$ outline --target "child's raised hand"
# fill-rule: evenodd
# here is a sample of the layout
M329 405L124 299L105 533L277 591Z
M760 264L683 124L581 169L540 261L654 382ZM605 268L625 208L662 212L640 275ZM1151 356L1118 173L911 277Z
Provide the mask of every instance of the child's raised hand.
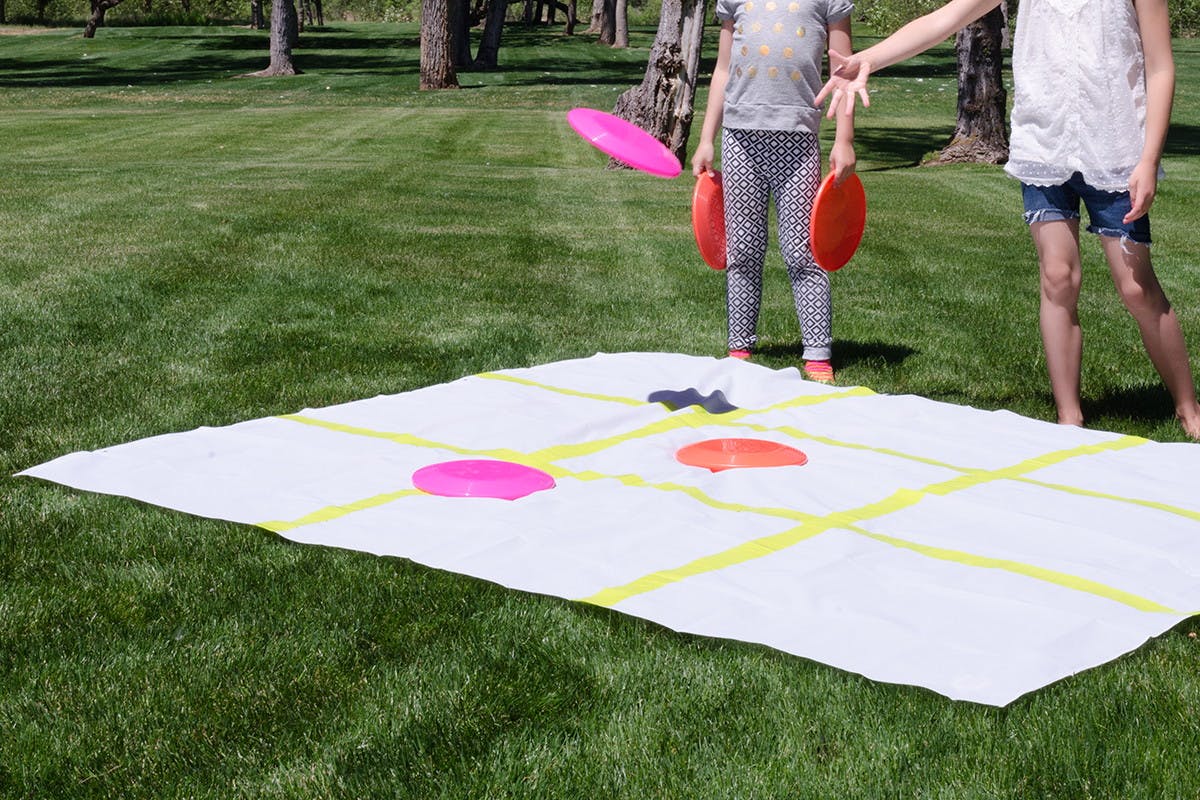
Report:
M864 107L869 107L870 103L866 85L871 68L869 63L863 60L857 55L846 56L832 49L829 52L831 77L815 98L815 102L818 106L826 97L830 97L830 102L826 117L831 119L839 112L849 114L853 112L856 95L861 98Z

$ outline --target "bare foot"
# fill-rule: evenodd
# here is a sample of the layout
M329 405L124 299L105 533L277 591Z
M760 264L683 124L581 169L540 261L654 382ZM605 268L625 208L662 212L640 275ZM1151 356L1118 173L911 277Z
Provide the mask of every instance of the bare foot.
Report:
M1194 440L1200 442L1200 405L1197 405L1190 414L1184 413L1177 413L1177 416L1186 434Z

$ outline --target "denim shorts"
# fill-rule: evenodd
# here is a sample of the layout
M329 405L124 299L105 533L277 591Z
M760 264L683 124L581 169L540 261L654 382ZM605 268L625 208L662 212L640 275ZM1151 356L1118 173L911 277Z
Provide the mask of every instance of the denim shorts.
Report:
M1022 183L1026 224L1057 220L1079 219L1081 199L1088 212L1090 223L1085 230L1095 234L1126 239L1147 245L1151 243L1149 214L1145 215L1130 223L1124 223L1123 219L1132 207L1129 191L1111 192L1095 189L1087 184L1080 173L1076 172L1064 184L1052 186L1036 186Z

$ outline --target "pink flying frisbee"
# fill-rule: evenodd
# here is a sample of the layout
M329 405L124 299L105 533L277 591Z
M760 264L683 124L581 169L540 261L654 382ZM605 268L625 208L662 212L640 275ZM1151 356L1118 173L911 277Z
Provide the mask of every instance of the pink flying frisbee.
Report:
M636 169L664 178L674 178L682 172L681 163L666 146L647 132L633 124L614 115L590 108L576 108L567 113L567 121L578 134L598 149L612 157Z
M552 488L556 485L552 476L538 469L507 461L472 459L437 463L417 470L412 476L413 485L420 490L433 495L448 497L480 497L513 500L544 490Z
M754 468L788 466L799 466L807 463L807 456L800 450L774 441L745 438L721 438L701 441L678 449L675 459L686 465L706 468L713 472L737 468Z

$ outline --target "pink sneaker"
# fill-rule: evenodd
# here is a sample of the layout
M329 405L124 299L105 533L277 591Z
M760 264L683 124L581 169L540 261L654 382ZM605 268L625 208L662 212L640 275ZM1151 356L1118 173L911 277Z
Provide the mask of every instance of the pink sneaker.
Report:
M804 362L804 374L811 380L826 384L830 384L834 383L835 379L834 371L829 360L813 360Z
M729 357L743 360L748 360L751 354L749 350L739 349L741 350L730 350L728 354Z

